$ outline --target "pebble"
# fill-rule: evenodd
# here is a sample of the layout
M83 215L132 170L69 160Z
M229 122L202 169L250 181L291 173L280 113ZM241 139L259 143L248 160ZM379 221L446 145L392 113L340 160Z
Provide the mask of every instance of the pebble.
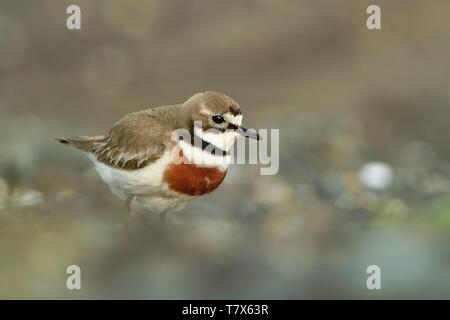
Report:
M32 206L43 202L44 198L42 193L39 191L31 189L24 188L22 187L18 187L18 188L14 190L12 195L11 196L11 203L15 206Z

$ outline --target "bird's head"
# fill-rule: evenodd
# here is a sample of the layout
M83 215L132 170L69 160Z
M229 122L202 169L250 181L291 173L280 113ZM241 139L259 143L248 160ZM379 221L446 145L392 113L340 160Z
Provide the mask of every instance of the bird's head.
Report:
M208 142L224 150L229 150L238 136L242 136L253 139L260 140L260 136L255 131L249 130L242 126L243 115L238 103L230 97L222 93L213 91L209 91L202 93L197 93L185 102L184 106L189 112L190 116L189 121L193 127L193 133L199 136Z

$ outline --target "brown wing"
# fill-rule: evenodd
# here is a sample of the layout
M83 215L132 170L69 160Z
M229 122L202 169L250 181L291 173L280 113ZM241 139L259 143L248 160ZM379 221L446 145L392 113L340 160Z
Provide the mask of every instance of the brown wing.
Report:
M126 116L115 124L106 136L97 136L93 137L85 136L63 138L58 140L62 143L71 145L77 148L95 155L97 160L112 167L128 170L134 170L142 168L160 158L170 141L171 128L161 117L159 108L155 108L133 113Z
M170 139L171 129L164 123L156 111L151 109L145 111L129 114L113 126L109 133L105 138L103 142L96 143L92 151L97 158L97 160L110 166L127 170L134 170L142 168L160 158L164 152Z

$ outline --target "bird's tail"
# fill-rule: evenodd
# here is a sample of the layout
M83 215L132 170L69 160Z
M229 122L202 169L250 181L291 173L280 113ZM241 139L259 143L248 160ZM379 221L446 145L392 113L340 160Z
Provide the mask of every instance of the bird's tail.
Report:
M93 152L97 144L102 142L104 141L106 137L102 135L103 136L75 136L60 138L56 138L56 140L63 144L72 146L81 150L88 152Z

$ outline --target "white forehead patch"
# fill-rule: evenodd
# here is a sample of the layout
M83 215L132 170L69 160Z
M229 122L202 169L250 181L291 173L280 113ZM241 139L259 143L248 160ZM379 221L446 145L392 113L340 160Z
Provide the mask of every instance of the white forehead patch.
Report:
M224 114L223 115L224 119L229 123L239 126L242 124L242 118L243 120L242 114L236 115L231 114L233 113L228 112ZM202 104L200 110L201 113L208 116L213 115L213 113L209 110L207 108L204 104Z
M230 113L227 113L223 115L226 121L232 124L239 126L242 124L242 115L234 115Z

